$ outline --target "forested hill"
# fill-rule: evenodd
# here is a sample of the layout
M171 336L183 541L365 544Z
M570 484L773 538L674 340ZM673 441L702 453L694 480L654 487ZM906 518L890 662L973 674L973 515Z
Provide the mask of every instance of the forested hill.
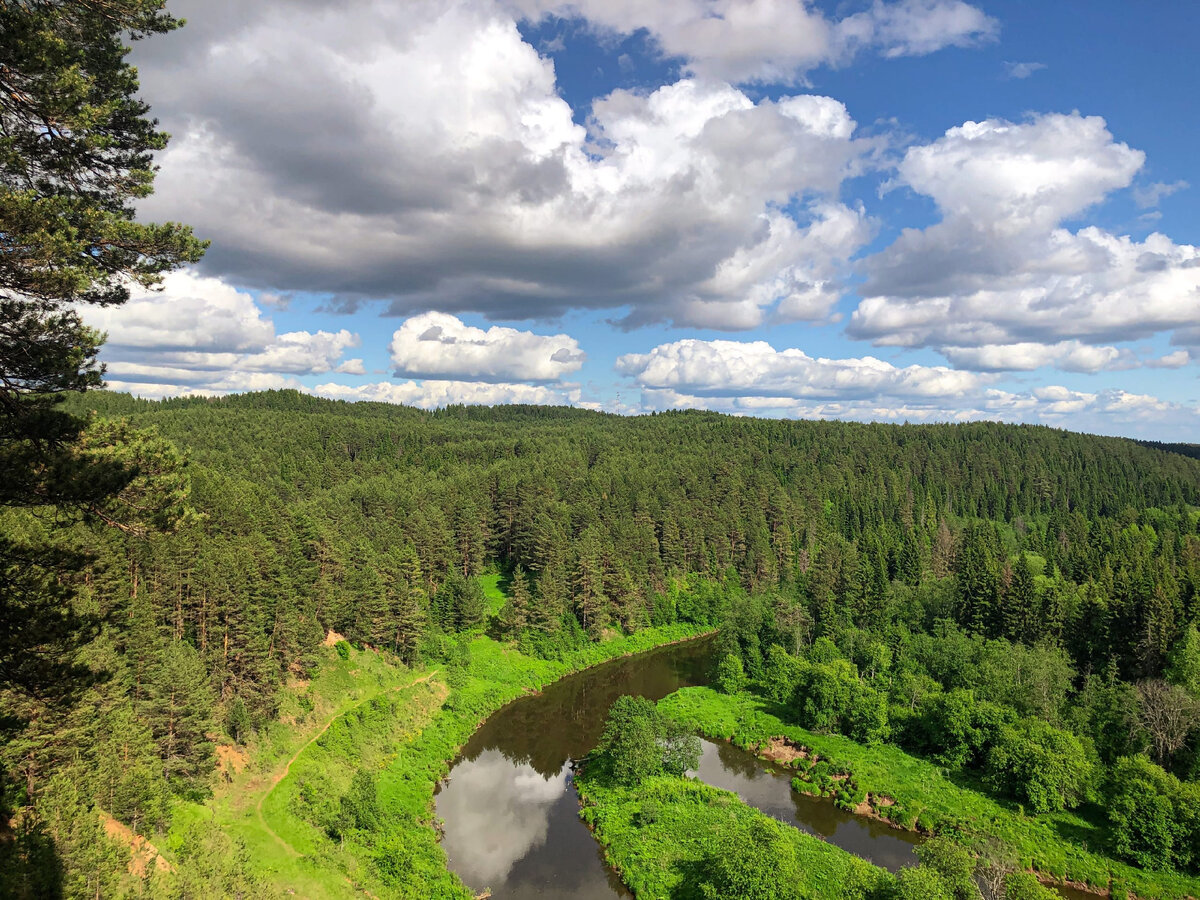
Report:
M392 635L400 584L434 597L432 618L456 615L438 606L437 595L450 572L470 576L492 562L527 573L534 603L517 618L538 617L541 633L629 628L666 614L656 599L681 575L732 576L751 593L785 585L821 630L881 617L899 588L933 584L977 559L1001 582L1016 552L1035 554L1054 607L1045 627L1057 631L1086 669L1115 660L1129 677L1155 672L1180 629L1195 616L1200 575L1194 507L1200 503L1200 462L1124 440L994 423L904 426L740 418L700 412L676 412L633 418L547 407L457 407L431 412L383 404L347 404L285 391L215 399L179 399L156 403L92 392L81 402L103 416L129 416L136 426L153 425L190 455L195 506L206 515L201 524L167 538L121 543L124 560L108 577L138 578L174 598L175 631L192 634L229 615L221 602L247 606L243 617L267 617L273 667L293 662L327 627L375 644ZM985 633L1018 638L1002 597L989 589L934 612ZM1084 604L1091 624L1084 635L1070 627Z
M155 424L199 461L232 475L264 478L285 490L312 492L344 479L357 479L414 467L467 470L522 459L538 458L540 468L584 463L587 471L619 469L624 459L651 451L658 463L621 473L622 480L672 471L746 479L769 476L791 496L807 493L825 500L865 484L907 484L916 502L940 501L950 514L990 516L1029 514L1063 507L1079 513L1110 515L1122 507L1166 506L1195 501L1200 467L1173 454L1192 456L1193 445L1164 445L1072 433L1043 427L983 423L903 426L821 421L765 420L694 411L669 412L640 417L621 417L572 408L539 406L453 407L431 411L389 404L324 400L291 391L271 391L220 398L179 398L156 402L100 391L72 400L72 407L108 417L131 416L136 425ZM789 485L799 475L813 490L804 493ZM660 498L671 492L665 484L657 486Z
M142 532L19 510L0 511L0 538L25 548L27 563L5 575L29 627L16 636L32 688L0 697L11 737L0 748L7 810L24 810L51 831L93 804L144 834L169 821L172 796L203 796L213 773L215 740L238 740L276 716L280 684L308 671L327 631L392 652L407 663L453 659L459 636L484 626L532 654L554 657L605 635L678 622L720 626L753 676L764 677L768 647L782 645L797 653L826 637L855 660L896 711L892 733L915 748L943 746L902 716L935 715L937 690L976 689L1094 741L1104 763L1151 746L1130 691L1167 673L1174 648L1194 645L1200 686L1200 640L1192 626L1200 609L1200 461L1120 439L989 423L927 426L764 420L685 411L626 418L562 407L454 407L434 412L381 404L346 404L285 392L154 402L91 391L67 407L157 431L189 458L190 508L173 530ZM1200 770L1189 736L1200 717L1154 744L1156 759L1183 778ZM510 599L491 624L476 575L491 567L503 572ZM66 871L86 867L94 838L58 836L54 846ZM38 828L5 850L13 873L38 870ZM1088 675L1106 672L1105 694Z
M1200 459L1200 444L1184 443L1167 443L1151 441L1138 441L1143 445L1151 448L1180 454L1195 459Z

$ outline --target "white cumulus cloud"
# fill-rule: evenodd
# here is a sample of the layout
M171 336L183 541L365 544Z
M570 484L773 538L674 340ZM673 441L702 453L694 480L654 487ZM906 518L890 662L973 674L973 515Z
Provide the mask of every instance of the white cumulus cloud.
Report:
M374 401L416 406L428 409L458 404L471 405L525 404L544 405L571 405L578 397L578 390L569 386L551 387L518 383L496 383L427 379L419 381L381 382L358 385L346 385L335 383L320 384L313 388L301 388L307 392L333 399Z
M586 18L595 27L627 35L645 28L667 56L683 58L688 72L732 82L798 82L807 71L821 65L846 63L857 50L875 50L889 57L928 54L948 46L967 46L993 37L998 24L978 8L959 0L899 0L895 2L874 2L868 9L841 19L831 19L813 5L802 0L672 0L668 2L635 2L631 0L509 0L509 5L523 15L536 19L549 15Z
M1072 340L1049 344L1030 342L972 347L943 347L939 349L956 367L980 371L1030 371L1046 366L1053 366L1066 371L1093 373L1100 371L1134 367L1138 364L1132 351L1111 346L1095 346Z
M997 375L918 365L899 367L873 357L838 359L814 358L797 349L777 350L765 342L683 340L658 346L643 354L628 354L618 359L617 370L630 377L641 392L640 409L644 411L678 408L698 408L742 415L887 421L944 422L987 420L1036 423L1109 433L1162 433L1180 426L1194 426L1200 408L1118 389L1082 391L1054 384L1015 391L996 386Z
M584 127L559 95L553 63L522 39L512 10L481 0L450 3L355 0L345 4L183 0L175 11L190 21L179 33L137 49L144 88L174 138L162 158L156 193L143 204L146 217L186 221L213 241L204 270L284 297L297 290L331 294L333 307L349 309L366 299L386 300L395 315L431 310L481 312L498 319L540 318L572 308L626 309L628 325L659 321L728 329L754 327L775 311L787 318L821 319L837 299L847 260L873 236L865 211L837 199L843 180L860 169L874 142L855 138L855 122L836 99L810 95L756 100L721 80L696 76L649 91L616 91L595 101Z
M167 275L160 290L135 289L126 304L114 307L87 308L81 311L86 322L109 335L100 357L106 363L108 386L146 396L199 393L218 394L240 391L300 386L296 376L362 370L362 360L342 360L346 351L361 344L358 335L347 330L306 332L299 331L276 334L274 325L248 292L238 290L219 279L184 270Z
M586 357L575 339L565 334L541 335L508 327L494 326L486 330L468 326L455 316L437 312L428 312L408 319L394 332L390 346L391 359L396 367L396 375L423 378L472 378L489 381L557 381L580 368Z
M797 348L777 350L766 342L707 341L687 339L657 346L646 354L626 354L617 360L617 370L645 388L681 391L697 395L784 398L946 397L977 389L987 381L987 377L943 367L919 366L898 367L873 357L842 359L813 358Z
M1155 233L1140 241L1089 225L1073 231L1064 225L1116 190L1128 187L1145 160L1142 153L1114 140L1102 119L1072 114L1038 116L1020 124L997 120L965 123L930 144L909 149L899 167L898 182L935 199L943 220L925 229L907 229L889 247L865 260L866 284L848 327L850 335L884 345L935 347L962 365L976 359L983 368L1028 368L1047 363L1089 372L1128 360L1108 344L1143 338L1200 321L1200 250Z

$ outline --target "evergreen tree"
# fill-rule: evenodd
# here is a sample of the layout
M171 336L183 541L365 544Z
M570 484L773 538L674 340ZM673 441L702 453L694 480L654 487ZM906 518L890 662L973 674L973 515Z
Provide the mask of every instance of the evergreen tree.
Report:
M206 734L215 727L212 719L213 701L205 669L199 655L193 647L182 641L171 641L164 648L151 685L147 705L148 715L162 761L163 776L168 782L184 787L200 787L211 770L214 762L214 749Z
M532 601L527 574L519 564L512 573L510 585L510 596L502 612L502 623L505 634L512 636L517 636L531 625Z
M1001 610L1002 630L1005 637L1011 640L1033 643L1041 629L1039 622L1039 607L1037 591L1033 571L1026 554L1021 553L1012 568L1011 575L1000 599Z
M954 573L956 577L958 595L957 620L967 629L976 633L988 633L995 619L998 596L998 574L996 561L991 549L991 531L981 524L972 524L964 533L961 546L955 560Z
M1171 650L1165 675L1168 681L1185 689L1195 698L1200 700L1200 631L1192 622L1185 629Z

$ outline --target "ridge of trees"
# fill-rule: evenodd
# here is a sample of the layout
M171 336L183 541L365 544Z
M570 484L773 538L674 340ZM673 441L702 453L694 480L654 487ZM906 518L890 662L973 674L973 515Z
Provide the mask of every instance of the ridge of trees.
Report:
M1195 776L1194 718L1154 717L1177 691L1195 692L1200 653L1192 631L1200 601L1200 462L1126 442L1036 427L993 425L893 426L754 420L694 412L627 418L537 407L424 411L318 400L292 392L154 402L98 392L67 402L69 411L156 434L179 449L193 513L174 532L122 531L81 519L54 527L32 509L0 512L0 536L74 553L70 565L47 562L42 584L62 610L89 624L63 661L90 674L73 706L38 697L4 697L4 714L19 727L0 753L17 830L6 871L29 873L48 824L38 814L65 788L146 833L165 821L171 795L202 796L212 771L212 743L244 739L273 717L280 684L310 670L316 648L330 630L412 662L454 658L460 631L486 627L532 653L552 658L609 634L676 622L724 626L726 648L755 680L779 666L778 684L802 680L812 722L868 740L898 740L957 764L987 767L995 746L1007 746L993 781L1017 794L1028 782L1002 776L1077 740L1094 769L1145 752L1183 783ZM475 576L494 566L503 571L508 603L490 619ZM1075 802L1078 785L1052 780L1024 799L1031 806ZM996 743L1025 720L1045 722L1044 744ZM54 846L69 868L86 855L83 837Z

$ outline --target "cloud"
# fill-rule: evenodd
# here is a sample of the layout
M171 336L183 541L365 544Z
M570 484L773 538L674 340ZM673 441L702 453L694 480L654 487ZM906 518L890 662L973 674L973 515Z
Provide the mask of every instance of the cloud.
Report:
M516 767L497 750L490 748L468 763L456 767L451 781L437 796L437 814L446 822L443 845L455 861L455 871L471 885L503 884L515 864L534 848L546 842L550 827L552 810L556 801L561 801L567 788L568 767L553 777L545 779L527 763Z
M197 393L210 394L299 386L298 376L362 369L362 360L341 360L346 351L361 344L358 336L346 330L309 332L299 331L277 334L273 324L248 292L239 291L221 280L184 270L166 276L161 291L135 290L127 303L117 307L88 308L82 311L86 323L109 334L100 357L106 362L109 387L148 396Z
M798 349L777 350L765 342L706 341L687 339L657 346L646 354L626 354L617 359L617 372L632 377L639 386L653 390L664 389L711 397L769 398L771 402L809 398L852 399L930 397L952 396L980 388L988 378L944 367L910 366L901 368L873 357L842 359L813 358Z
M1050 114L1019 124L996 119L959 125L931 144L909 148L899 167L900 180L915 191L933 198L945 217L958 225L976 222L1008 234L1047 229L1103 200L1111 191L1127 186L1144 162L1144 153L1114 141L1103 118Z
M1092 373L1134 367L1138 364L1131 350L1107 346L1091 346L1076 340L1047 344L1030 342L972 347L941 347L939 351L958 368L989 372L1012 371L1030 371L1046 366L1052 366L1067 371Z
M527 404L544 405L572 405L579 395L577 387L566 385L555 387L517 383L495 383L427 379L400 383L382 382L359 385L346 385L335 383L320 384L312 388L300 388L307 392L333 399L383 402L415 406L428 409L458 404L471 405Z
M646 354L628 354L618 359L617 368L641 389L640 411L680 408L698 408L742 415L887 421L947 422L985 420L1038 423L1111 433L1193 426L1200 409L1122 390L1079 391L1060 386L1042 386L1021 392L996 387L996 376L932 366L899 367L872 357L841 359L816 359L797 349L777 350L764 342L684 340L655 347Z
M557 381L580 368L586 357L575 339L564 334L541 335L506 327L494 326L486 330L468 326L455 316L437 312L429 312L407 319L393 335L390 350L397 377L468 378L489 381Z
M821 65L846 63L858 51L876 51L887 57L929 54L948 46L969 46L995 36L998 24L976 7L957 0L904 0L889 3L875 2L866 10L840 20L830 19L820 10L800 0L674 0L670 3L640 3L614 0L513 0L508 4L520 14L536 20L549 16L584 18L596 28L627 35L644 29L655 39L665 56L681 58L688 73L735 83L758 82L794 84L800 82L806 72Z
M1048 68L1045 63L1037 62L1018 62L1006 61L1004 65L1007 76L1012 79L1027 79L1038 71Z
M1145 186L1134 188L1133 193L1134 199L1138 206L1144 209L1158 206L1162 198L1169 196L1190 187L1189 183L1183 180L1179 180L1172 183L1155 182Z
M1143 338L1200 320L1200 250L1155 233L1140 242L1091 225L1073 231L1063 226L1115 191L1129 186L1145 160L1142 153L1114 140L1102 119L1071 114L1038 116L1020 124L997 120L964 123L931 144L909 148L898 168L897 182L934 199L942 214L941 221L925 229L907 229L887 248L863 261L866 282L848 326L849 335L883 345L938 348L965 363L969 355L997 357L997 345L1019 345L1003 353L1029 356L1028 344L1046 344L1038 356L1086 372L1105 365L1111 346L1087 354L1070 341L1100 345Z
M572 308L623 309L628 326L660 321L727 329L753 328L775 312L786 318L822 319L837 300L848 261L874 234L864 211L837 200L843 180L861 170L874 141L855 138L855 123L841 102L812 95L757 100L712 78L690 78L649 91L618 91L595 101L583 127L558 93L553 63L523 41L511 12L481 0L453 3L352 0L353 15L340 4L184 0L175 11L190 21L179 33L137 48L144 91L172 134L153 196L142 206L145 217L186 221L214 242L202 266L232 282L281 294L304 291L329 294L329 308L348 310L369 299L387 299L392 314L475 311L496 318L546 318ZM817 15L794 3L795 14Z
M992 389L958 398L942 398L938 401L915 398L899 403L872 398L807 401L784 397L728 396L717 397L689 394L667 389L643 390L644 411L680 408L696 408L743 415L892 422L957 422L985 420L1032 423L1116 433L1125 432L1131 424L1193 425L1199 409L1145 395L1116 390L1080 392L1056 384L1021 392Z
M1184 348L1167 354L1161 357L1149 360L1145 363L1148 367L1155 368L1164 368L1173 369L1180 368L1188 364L1192 361L1190 352Z

